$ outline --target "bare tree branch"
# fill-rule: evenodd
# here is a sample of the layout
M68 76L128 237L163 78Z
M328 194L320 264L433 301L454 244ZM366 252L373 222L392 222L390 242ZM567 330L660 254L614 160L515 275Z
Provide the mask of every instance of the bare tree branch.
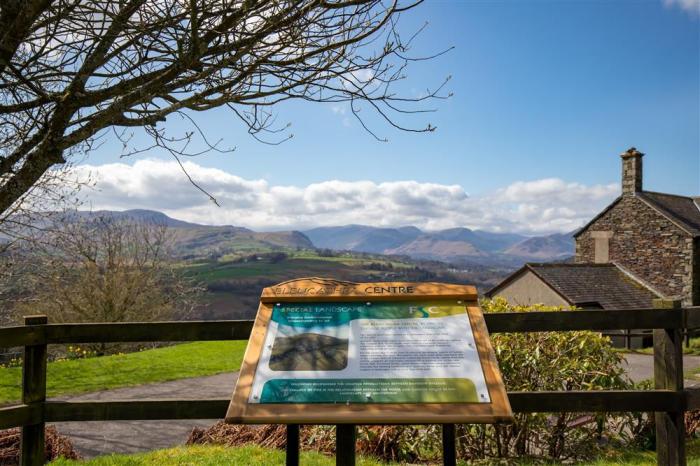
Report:
M365 129L379 140L383 140L359 111L361 102L389 126L403 131L428 132L436 128L430 124L415 127L395 120L396 116L431 112L419 106L429 100L444 98L443 86L414 98L395 94L391 86L403 80L408 63L441 55L442 51L427 57L409 57L409 47L421 29L403 42L396 26L400 13L413 9L421 0L264 0L5 0L0 3L0 213L10 210L48 170L92 149L110 131L123 141L126 156L142 152L144 147L131 147L131 137L125 128L142 128L153 141L145 147L163 147L177 159L202 153L190 144L194 137L204 140L204 150L222 150L218 142L211 144L192 118L192 113L226 106L256 139L275 145L290 138L287 125L275 126L274 113L268 109L291 98L314 102L348 102ZM188 119L194 129L183 134L169 134L163 124L173 113Z

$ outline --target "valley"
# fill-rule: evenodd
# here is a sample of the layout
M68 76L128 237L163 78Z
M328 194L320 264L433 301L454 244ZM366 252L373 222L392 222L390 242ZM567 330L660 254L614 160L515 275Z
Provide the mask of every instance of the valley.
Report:
M193 319L252 319L255 315L260 294L264 287L295 278L316 276L356 282L377 281L432 281L474 284L482 292L486 291L512 270L508 268L479 266L459 268L437 261L422 261L361 253L345 252L331 253L323 251L306 250L302 251L288 250L287 252L257 253L233 260L202 260L194 262L182 262L185 273L192 279L203 284L206 289Z
M570 234L529 237L518 234L489 232L464 228L455 228L438 231L423 231L413 226L394 228L354 225L323 227L302 231L283 231L257 232L247 228L228 225L202 225L172 218L160 212L143 210L55 213L55 221L79 221L93 218L150 224L167 228L168 254L185 276L205 289L188 319L250 319L254 317L260 293L264 287L295 278L316 276L348 281L434 281L475 285L481 294L485 292L526 261L544 262L566 260L573 255L573 241Z

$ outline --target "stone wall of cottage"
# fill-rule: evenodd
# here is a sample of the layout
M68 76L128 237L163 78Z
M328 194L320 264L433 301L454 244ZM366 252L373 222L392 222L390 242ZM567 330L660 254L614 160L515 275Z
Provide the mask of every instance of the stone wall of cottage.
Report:
M692 284L692 305L700 305L700 238L695 238L693 248L694 252L693 269L691 280Z
M668 298L682 299L686 305L699 304L700 288L698 269L700 261L700 253L694 245L692 237L637 197L631 195L625 196L612 208L606 212L576 238L576 262L595 262L595 240L590 233L598 231L609 231L613 233L609 241L609 260L619 264L637 277L643 280Z

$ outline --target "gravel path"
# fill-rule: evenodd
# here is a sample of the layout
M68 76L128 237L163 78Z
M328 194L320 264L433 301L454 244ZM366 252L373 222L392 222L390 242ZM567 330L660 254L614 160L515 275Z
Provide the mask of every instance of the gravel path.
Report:
M155 420L151 421L66 422L56 424L58 430L63 434L70 436L79 452L87 458L110 453L133 453L174 446L184 443L194 426L209 426L217 420ZM207 377L184 379L173 381L97 392L71 397L62 397L57 399L67 401L123 400L210 398L230 398L238 373L225 373Z
M125 421L58 423L57 427L60 432L70 436L80 453L87 458L110 453L130 453L170 447L184 443L194 426L209 426L217 420L157 420L155 421ZM105 400L216 398L229 398L238 373L226 373L213 376L189 379L110 390L71 397L58 398L72 401ZM653 378L653 356L643 354L631 353L625 355L627 372L632 380L639 381ZM684 356L684 366L686 370L700 367L700 356ZM695 380L686 380L686 386L700 385L700 379Z

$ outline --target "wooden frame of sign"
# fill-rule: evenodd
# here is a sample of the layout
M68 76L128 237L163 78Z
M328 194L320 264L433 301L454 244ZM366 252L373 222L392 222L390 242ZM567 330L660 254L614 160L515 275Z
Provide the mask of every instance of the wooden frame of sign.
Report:
M481 310L478 306L476 288L469 286L435 283L412 283L396 282L374 283L355 283L316 278L307 278L282 283L263 290L258 311L226 417L227 423L272 424L425 424L492 423L512 421L513 416ZM255 403L249 402L254 380L274 307L280 303L330 303L369 302L389 302L437 300L452 300L463 305L469 319L490 402L444 402L376 403L366 402L354 403L297 403Z

